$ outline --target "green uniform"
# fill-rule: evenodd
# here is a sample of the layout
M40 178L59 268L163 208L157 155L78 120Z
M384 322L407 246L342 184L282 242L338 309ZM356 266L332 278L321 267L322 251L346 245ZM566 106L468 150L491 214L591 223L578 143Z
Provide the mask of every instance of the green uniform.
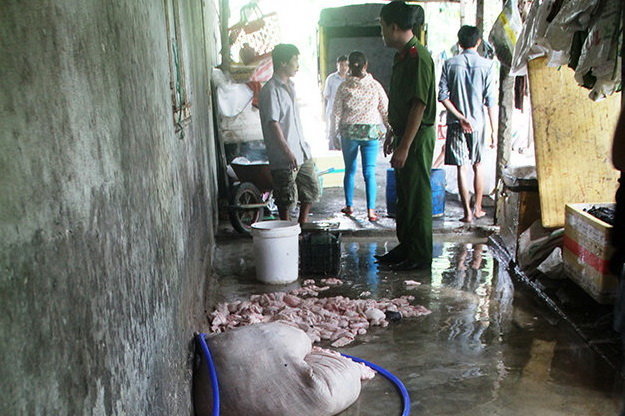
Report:
M432 202L430 176L435 139L434 123L436 118L435 83L434 64L430 54L424 46L414 37L395 56L390 86L389 109L389 122L396 136L395 149L405 129L413 100L417 99L426 105L421 124L410 148L404 167L395 170L396 176L397 201L396 224L397 234L400 244L393 251L406 259L418 262L426 262L432 260Z

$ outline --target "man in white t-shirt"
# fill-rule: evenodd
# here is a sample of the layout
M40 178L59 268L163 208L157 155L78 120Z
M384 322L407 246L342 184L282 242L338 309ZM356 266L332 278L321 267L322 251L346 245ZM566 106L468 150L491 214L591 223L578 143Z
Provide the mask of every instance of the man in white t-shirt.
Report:
M330 150L337 150L332 137L330 137L330 124L334 103L335 96L339 86L347 77L348 67L348 61L347 56L341 55L336 60L337 71L331 74L326 78L323 92L324 108L324 113L326 124L326 130Z

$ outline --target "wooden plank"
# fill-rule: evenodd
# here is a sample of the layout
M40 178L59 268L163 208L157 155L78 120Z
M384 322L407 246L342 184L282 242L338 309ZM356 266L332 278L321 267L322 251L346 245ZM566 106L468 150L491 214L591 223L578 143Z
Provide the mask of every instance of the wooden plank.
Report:
M618 173L612 166L610 158L611 141L620 109L620 92L600 102L593 102L588 97L588 90L578 86L574 79L574 72L568 67L555 68L547 67L543 57L529 62L528 68L530 83L537 173L541 208L541 218L543 226L547 228L564 226L566 203L574 203L613 202L617 185Z

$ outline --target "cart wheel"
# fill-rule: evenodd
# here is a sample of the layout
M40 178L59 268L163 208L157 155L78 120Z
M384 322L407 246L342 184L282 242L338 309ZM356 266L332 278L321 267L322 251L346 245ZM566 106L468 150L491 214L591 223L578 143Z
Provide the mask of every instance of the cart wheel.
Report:
M249 182L243 182L235 186L231 198L229 212L229 216L232 225L239 233L250 234L252 224L261 220L263 212L263 207L251 209L236 208L241 205L261 203L261 193L255 185Z

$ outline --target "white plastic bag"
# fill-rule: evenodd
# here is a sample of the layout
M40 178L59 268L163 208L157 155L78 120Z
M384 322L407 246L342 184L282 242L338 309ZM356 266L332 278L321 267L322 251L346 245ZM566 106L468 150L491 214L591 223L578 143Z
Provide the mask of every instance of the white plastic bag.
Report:
M510 75L523 75L527 74L527 70L526 66L528 61L549 54L549 48L544 45L544 39L548 24L546 20L555 0L544 0L533 2L522 30L520 34L514 50Z
M214 69L212 78L216 89L218 114L224 117L234 117L240 114L251 103L253 96L253 92L245 83L233 83L224 72L219 69Z

